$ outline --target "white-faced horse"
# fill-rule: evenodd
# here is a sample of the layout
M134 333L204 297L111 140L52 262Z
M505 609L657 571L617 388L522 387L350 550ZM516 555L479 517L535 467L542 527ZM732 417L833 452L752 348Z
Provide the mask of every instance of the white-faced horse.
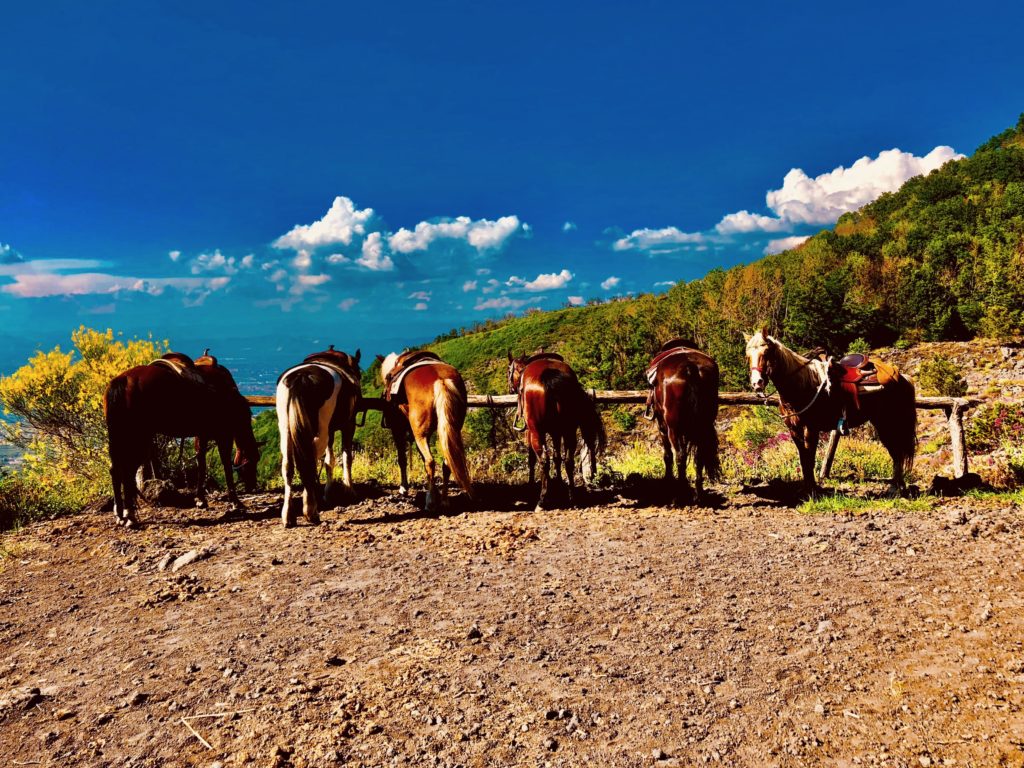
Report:
M746 357L750 372L750 385L755 392L763 394L769 381L775 385L780 399L780 411L798 450L806 495L814 496L822 492L815 479L815 455L821 433L835 429L848 403L844 393L832 385L827 361L802 357L763 330L746 336ZM901 491L905 484L905 475L912 469L916 451L916 420L915 387L909 378L900 374L892 384L860 398L857 409L846 416L851 428L870 422L893 461L892 485L895 491Z
M352 356L334 349L332 345L328 350L308 356L303 363L284 372L277 382L276 401L282 458L282 474L285 486L282 517L285 527L292 527L296 521L290 507L292 491L291 484L293 472L297 470L303 486L303 514L311 524L319 524L318 498L319 482L317 462L323 456L327 474L323 499L329 499L334 469L333 435L339 430L342 435L342 457L343 483L348 494L352 494L352 467L355 420L361 399L360 352Z

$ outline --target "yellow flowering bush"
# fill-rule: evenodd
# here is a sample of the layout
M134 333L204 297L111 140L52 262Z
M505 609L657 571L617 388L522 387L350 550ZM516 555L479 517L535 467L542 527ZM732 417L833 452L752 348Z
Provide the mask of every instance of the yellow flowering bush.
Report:
M47 352L37 352L26 364L11 375L0 379L0 402L12 421L0 423L0 435L24 451L24 463L15 478L19 484L32 489L32 497L46 500L40 507L74 508L106 492L109 487L109 467L103 411L103 396L109 381L118 374L134 366L148 363L168 351L168 342L149 339L121 340L111 330L99 331L83 327L72 333L72 350L64 353L59 346Z

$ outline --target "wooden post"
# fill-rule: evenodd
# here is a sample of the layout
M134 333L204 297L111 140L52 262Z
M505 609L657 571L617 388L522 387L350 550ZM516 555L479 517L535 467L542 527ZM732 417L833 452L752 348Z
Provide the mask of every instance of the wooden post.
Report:
M840 437L839 430L833 430L830 434L829 440L827 444L819 475L819 480L824 481L829 477Z
M963 414L968 406L968 402L961 398L955 398L952 407L947 410L952 452L952 465L954 478L964 477L968 471L968 457L965 432L963 426Z

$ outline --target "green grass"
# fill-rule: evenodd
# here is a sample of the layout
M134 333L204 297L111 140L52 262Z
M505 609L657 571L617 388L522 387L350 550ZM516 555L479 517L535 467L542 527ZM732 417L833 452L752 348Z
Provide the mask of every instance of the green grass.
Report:
M1010 491L991 491L977 490L969 491L964 495L968 498L981 501L994 501L1009 504L1019 504L1024 505L1024 488Z
M832 515L842 513L876 511L926 512L934 508L935 499L924 497L913 499L896 498L892 499L871 499L837 494L805 502L797 508L801 514L812 515Z

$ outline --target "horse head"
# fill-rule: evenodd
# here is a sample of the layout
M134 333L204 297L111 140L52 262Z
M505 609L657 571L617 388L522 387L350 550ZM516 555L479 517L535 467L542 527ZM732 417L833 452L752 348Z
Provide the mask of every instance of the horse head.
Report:
M744 334L746 344L745 353L750 373L750 381L751 387L755 393L764 395L769 378L772 372L777 342L768 334L765 327L751 335Z
M526 364L526 360L525 356L514 358L510 349L508 352L508 370L507 377L510 394L517 394L521 384L522 374Z

